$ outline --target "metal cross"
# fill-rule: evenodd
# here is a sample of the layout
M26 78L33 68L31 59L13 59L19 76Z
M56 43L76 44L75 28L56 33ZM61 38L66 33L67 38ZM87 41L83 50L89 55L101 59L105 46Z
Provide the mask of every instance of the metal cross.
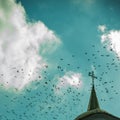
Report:
M98 79L97 78L94 73L94 71L91 72L90 71L88 75L92 78L92 85L94 85L94 79Z

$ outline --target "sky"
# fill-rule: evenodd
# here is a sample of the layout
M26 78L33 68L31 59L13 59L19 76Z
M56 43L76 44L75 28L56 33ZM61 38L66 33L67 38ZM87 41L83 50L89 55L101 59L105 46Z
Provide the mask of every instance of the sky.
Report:
M62 1L54 0L0 0L0 76L0 119L3 120L65 120L74 120L79 115L87 111L91 88L91 79L88 75L89 72L93 71L97 77L95 80L95 87L100 106L100 108L120 118L120 111L119 113L120 104L116 104L120 101L120 53L120 18L119 14L120 10L120 0L60 0Z

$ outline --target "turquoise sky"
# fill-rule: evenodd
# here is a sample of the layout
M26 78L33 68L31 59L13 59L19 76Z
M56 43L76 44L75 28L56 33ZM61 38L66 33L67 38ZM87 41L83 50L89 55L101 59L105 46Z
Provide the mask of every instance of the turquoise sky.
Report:
M95 81L96 90L100 105L101 108L114 115L120 117L120 111L119 113L120 106L119 101L120 103L120 60L119 62L120 54L120 50L116 47L120 42L118 38L120 38L120 14L120 0L28 0L17 0L16 3L18 5L20 1L26 12L27 21L34 23L38 21L41 21L60 38L61 43L54 52L50 54L46 53L38 53L43 57L45 61L47 61L48 65L42 72L42 78L40 81L36 81L32 82L22 90L15 92L10 89L6 89L2 86L0 89L0 108L0 120L72 120L77 117L80 113L86 112L88 104L90 94L91 86L91 79L88 75L88 72L95 70L94 71L97 78ZM104 42L102 42L102 38L103 34L106 37ZM60 82L63 80L64 85ZM77 82L79 79L80 83Z

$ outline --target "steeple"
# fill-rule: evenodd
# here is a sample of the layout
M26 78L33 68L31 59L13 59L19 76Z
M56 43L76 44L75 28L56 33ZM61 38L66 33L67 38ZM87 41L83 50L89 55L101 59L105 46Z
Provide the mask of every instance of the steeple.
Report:
M107 120L120 120L120 118L117 117L101 109L100 110L99 104L96 93L94 83L94 79L97 79L96 75L95 77L93 70L92 72L89 72L89 75L92 79L92 88L90 98L87 112L83 113L76 118L74 119L77 120L104 120L102 119Z
M96 75L95 77L93 70L92 72L89 72L89 76L91 76L92 80L92 87L91 94L89 102L88 108L87 112L88 111L96 109L100 109L99 104L96 93L94 85L94 79L97 79Z

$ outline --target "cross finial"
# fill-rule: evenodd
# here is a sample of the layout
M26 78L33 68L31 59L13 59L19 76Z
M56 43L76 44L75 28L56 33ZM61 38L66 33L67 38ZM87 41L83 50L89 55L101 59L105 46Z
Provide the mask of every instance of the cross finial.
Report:
M94 87L94 79L98 79L97 78L94 73L94 71L91 72L90 71L88 75L92 78L92 84Z

